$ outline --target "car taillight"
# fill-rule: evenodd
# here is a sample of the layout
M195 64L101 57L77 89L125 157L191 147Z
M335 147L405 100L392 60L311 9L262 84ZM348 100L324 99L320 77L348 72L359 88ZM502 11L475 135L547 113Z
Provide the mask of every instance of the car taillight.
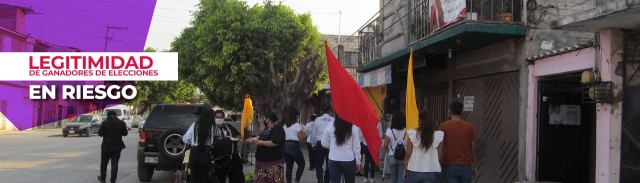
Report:
M146 143L146 134L143 130L141 133L140 131L139 137L140 135L139 146L141 147L145 147Z

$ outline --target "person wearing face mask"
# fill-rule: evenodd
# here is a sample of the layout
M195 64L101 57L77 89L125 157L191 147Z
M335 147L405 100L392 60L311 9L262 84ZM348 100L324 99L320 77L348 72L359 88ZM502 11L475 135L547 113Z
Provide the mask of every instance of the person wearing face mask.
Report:
M278 123L278 119L274 112L268 112L265 114L266 120L265 119L266 124L264 130L256 137L247 139L246 142L250 143L254 143L258 146L256 150L255 159L256 157L254 182L259 183L284 183L284 170L285 166L284 151L286 134L283 125Z
M224 122L225 121L224 117L225 115L222 110L216 110L214 113L216 127L222 132L222 137L218 139L214 142L214 151L212 151L213 157L219 158L223 157L217 161L216 168L218 168L216 172L218 178L218 182L226 183L226 178L230 179L229 182L236 183L241 183L245 181L244 177L243 168L243 161L240 156L237 145L237 142L241 136L240 132L234 127Z

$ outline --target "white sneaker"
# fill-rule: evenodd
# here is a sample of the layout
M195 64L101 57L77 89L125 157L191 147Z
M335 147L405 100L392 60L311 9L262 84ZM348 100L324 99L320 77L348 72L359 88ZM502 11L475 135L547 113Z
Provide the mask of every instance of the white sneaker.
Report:
M374 183L374 181L375 183L374 178L370 178L369 181L369 183Z
M364 178L363 183L368 183L368 179L366 178Z

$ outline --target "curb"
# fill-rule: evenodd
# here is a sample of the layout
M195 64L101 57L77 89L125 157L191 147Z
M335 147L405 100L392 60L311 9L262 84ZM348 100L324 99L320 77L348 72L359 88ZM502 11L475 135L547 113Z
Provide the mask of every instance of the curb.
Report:
M56 134L58 135L50 135L46 137L61 137L64 135L60 134Z

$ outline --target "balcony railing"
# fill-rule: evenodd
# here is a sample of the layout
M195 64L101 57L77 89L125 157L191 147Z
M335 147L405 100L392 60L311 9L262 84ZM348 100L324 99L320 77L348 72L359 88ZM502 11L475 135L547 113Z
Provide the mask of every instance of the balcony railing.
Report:
M379 22L379 18L374 18L359 30L359 50L358 65L362 66L367 64L372 61L380 57L381 50L380 49L380 45L383 39L382 34L382 28Z
M474 21L490 23L502 23L521 22L522 4L522 0L466 0L466 5L467 13L464 21ZM430 24L429 3L430 0L412 0L412 8L410 12L410 30L409 32L411 44L416 42L435 33L440 30L434 30ZM446 26L439 29L443 30L447 28Z

